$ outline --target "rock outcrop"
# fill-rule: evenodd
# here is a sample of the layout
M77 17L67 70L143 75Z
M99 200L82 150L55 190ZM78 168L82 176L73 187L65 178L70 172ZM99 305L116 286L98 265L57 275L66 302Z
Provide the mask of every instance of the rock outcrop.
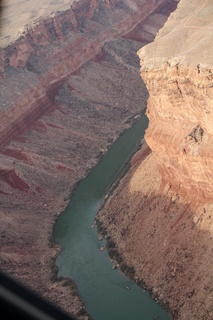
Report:
M147 113L150 121L146 136L146 140L157 160L164 181L170 184L173 189L184 195L196 205L206 203L213 199L213 149L212 145L213 137L213 61L209 44L211 43L213 26L212 19L212 1L195 1L189 5L186 1L181 1L177 11L173 13L166 25L158 35L154 43L147 46L139 51L141 62L141 74L150 94Z

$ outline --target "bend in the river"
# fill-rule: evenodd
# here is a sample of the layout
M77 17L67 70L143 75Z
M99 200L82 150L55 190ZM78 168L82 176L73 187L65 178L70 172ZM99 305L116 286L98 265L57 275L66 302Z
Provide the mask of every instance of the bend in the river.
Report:
M106 245L105 240L99 241L97 231L93 226L95 216L103 202L107 190L132 154L136 151L143 136L148 123L146 116L142 115L131 128L122 135L102 158L98 165L92 169L86 178L79 183L66 210L58 219L54 227L54 232L55 240L60 244L62 249L57 259L56 263L59 271L57 275L71 278L76 283L79 293L85 301L86 309L94 320L116 320L120 319L127 320L150 320L157 319L166 320L170 318L164 309L151 299L148 293L122 274L119 269L112 271L112 265L106 250L99 250Z

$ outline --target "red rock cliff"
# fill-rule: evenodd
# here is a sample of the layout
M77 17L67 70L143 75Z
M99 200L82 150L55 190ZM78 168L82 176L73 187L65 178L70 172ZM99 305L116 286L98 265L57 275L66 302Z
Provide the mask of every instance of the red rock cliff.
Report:
M207 202L213 199L213 115L213 61L211 53L212 34L212 15L213 5L211 1L192 1L189 6L187 1L182 0L177 9L172 15L153 43L148 45L138 52L141 59L141 75L146 84L150 95L147 113L150 121L146 136L146 141L151 148L157 160L163 180L179 193L183 194L196 205Z
M109 41L116 39L120 36L126 34L158 7L166 2L165 0L151 1L146 1L142 3L136 0L133 7L128 4L120 5L116 5L117 1L109 1L105 3L99 3L95 0L81 0L83 1L73 3L70 9L59 13L54 16L37 22L32 25L26 27L25 31L21 37L12 43L1 49L0 56L0 67L2 79L2 106L0 111L1 117L0 125L1 123L0 145L4 145L17 133L22 129L28 127L33 120L38 118L44 113L52 107L52 99L55 95L58 89L65 81L68 75L75 72L87 61L101 55L103 45ZM111 23L109 24L107 19L101 18L101 24L98 17L102 12L104 7L108 7ZM19 74L14 75L14 71L20 70ZM11 93L11 86L14 87Z

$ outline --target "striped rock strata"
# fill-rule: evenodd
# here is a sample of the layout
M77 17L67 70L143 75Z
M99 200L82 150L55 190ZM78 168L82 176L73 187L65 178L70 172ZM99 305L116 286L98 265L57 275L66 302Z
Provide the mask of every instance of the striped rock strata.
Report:
M174 13L170 17L164 28L159 33L155 41L140 50L139 55L141 59L141 75L146 84L150 95L147 113L150 121L146 136L146 140L156 158L164 181L170 184L173 189L184 195L196 205L207 202L213 199L213 103L213 67L212 48L211 44L213 39L213 5L211 1L186 1L182 0Z

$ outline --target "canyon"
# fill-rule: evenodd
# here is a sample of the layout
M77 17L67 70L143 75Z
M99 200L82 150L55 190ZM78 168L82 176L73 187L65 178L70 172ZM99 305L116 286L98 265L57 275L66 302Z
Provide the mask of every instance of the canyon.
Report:
M177 6L177 1L168 2L164 0L150 1L109 1L84 0L68 5L68 1L63 1L64 6L62 11L52 12L48 15L44 9L39 19L40 11L31 13L30 17L35 15L35 20L27 25L11 27L16 12L5 18L3 26L9 26L9 33L3 34L2 47L0 51L0 84L1 88L0 129L0 195L1 239L0 268L62 309L80 319L89 319L88 315L73 283L68 279L57 279L55 263L55 258L60 250L52 238L52 230L54 222L67 205L76 185L97 162L112 144L122 131L128 129L145 108L148 96L147 90L139 75L139 60L136 53L142 46L153 40L158 30L163 26L169 15ZM20 16L16 23L24 23L26 8ZM10 8L16 9L13 0ZM55 5L55 1L50 2Z
M133 272L133 280L149 289L153 297L167 308L176 320L195 320L213 319L213 291L212 280L213 246L213 213L212 108L213 95L212 86L212 0L175 1L155 0L116 1L82 0L78 2L60 1L61 7L53 0L48 7L32 12L26 25L13 28L3 37L3 45L0 51L0 84L1 88L0 129L0 195L1 239L0 268L8 273L62 309L74 315L79 319L89 319L82 300L78 295L75 285L68 279L56 279L55 259L60 250L52 238L52 227L59 214L65 209L77 184L99 160L123 130L127 130L146 107L148 101L147 115L149 119L149 126L145 136L146 141L130 161L130 168L117 187L107 199L97 218L115 245L113 253L118 253ZM10 15L4 22L4 27L14 15ZM139 73L139 57L141 62L141 79ZM31 24L31 17L35 18Z
M212 13L213 6L211 1L189 1L181 0L176 9L156 36L155 40L138 51L141 63L141 74L149 93L147 112L149 124L145 137L147 144L132 158L130 169L112 196L107 201L104 208L98 215L98 221L107 227L107 232L116 244L115 252L119 252L126 264L134 270L134 280L147 286L156 300L167 305L174 319L184 320L193 319L213 319L213 288L212 284L213 242L213 202L212 121L213 114L212 103L213 99L212 80L213 61L211 53L212 33Z

